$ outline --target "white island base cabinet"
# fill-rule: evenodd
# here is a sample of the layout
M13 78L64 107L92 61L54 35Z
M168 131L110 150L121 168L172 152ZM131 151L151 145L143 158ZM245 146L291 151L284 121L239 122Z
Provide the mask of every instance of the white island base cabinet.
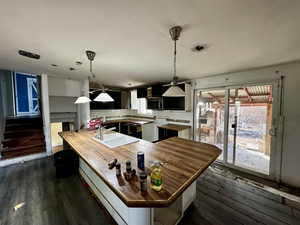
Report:
M139 208L129 207L123 203L123 202L102 180L81 158L79 172L81 176L90 187L98 199L108 211L110 214L119 225L176 225L182 219L184 212L187 208L194 200L196 196L196 181L190 185L190 186L173 204L168 207L162 208Z

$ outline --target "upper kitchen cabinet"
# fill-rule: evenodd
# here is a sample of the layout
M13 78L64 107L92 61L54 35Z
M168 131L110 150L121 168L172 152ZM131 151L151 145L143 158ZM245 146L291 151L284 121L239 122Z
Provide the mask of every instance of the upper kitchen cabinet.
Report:
M129 102L130 96L130 92L128 91L121 91L121 108L124 109L129 109L130 107L130 100Z
M147 88L147 97L149 98L162 97L162 95L164 91L164 89L162 85L153 85Z
M107 91L107 93L115 100L112 102L96 102L94 101L90 102L90 109L93 110L110 109L121 109L122 107L122 96L121 91ZM93 100L98 96L100 92L95 92L90 94L90 99Z
M80 94L81 86L81 82L79 81L67 79L56 78L52 77L48 77L48 81L49 95L51 96L70 97L79 97L81 93Z
M145 87L141 87L143 88L137 88L137 98L147 98L147 88Z

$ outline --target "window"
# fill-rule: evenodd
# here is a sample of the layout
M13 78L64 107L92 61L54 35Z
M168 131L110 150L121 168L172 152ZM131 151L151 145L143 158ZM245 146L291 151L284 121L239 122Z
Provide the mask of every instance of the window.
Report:
M277 92L281 89L278 88L279 81L273 83L244 86L219 88L202 90L196 90L195 95L195 117L194 136L195 140L200 141L218 146L223 152L217 160L229 166L250 172L261 174L274 178L274 170L276 162L276 136L273 132L278 125L276 124L279 101Z
M16 109L17 115L21 116L24 115L38 115L40 114L39 99L39 92L38 79L36 75L26 74L21 73L17 72L16 74L15 72L15 95Z
M131 109L133 109L137 110L138 114L152 114L152 110L148 110L147 107L147 99L145 98L137 98L137 90L132 90L131 93Z

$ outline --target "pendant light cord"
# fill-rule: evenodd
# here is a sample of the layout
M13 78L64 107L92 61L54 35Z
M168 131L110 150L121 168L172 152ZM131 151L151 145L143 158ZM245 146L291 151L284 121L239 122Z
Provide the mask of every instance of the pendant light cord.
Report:
M92 70L92 60L90 60L90 73L91 73L93 78L95 78L95 75Z
M175 81L176 73L176 62L177 48L177 43L175 39L174 42L174 66L173 64L174 68L173 81Z
M90 73L92 74L92 78L95 79L96 76L95 75L93 72L92 67L92 60L90 60ZM103 84L101 84L101 88L102 92L105 92L105 88Z

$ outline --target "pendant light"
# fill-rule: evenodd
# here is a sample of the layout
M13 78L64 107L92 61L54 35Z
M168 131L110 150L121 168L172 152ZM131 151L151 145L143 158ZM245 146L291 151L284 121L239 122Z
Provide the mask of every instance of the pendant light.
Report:
M74 104L80 104L87 103L91 102L90 98L87 97L83 95L79 97L78 97L75 102Z
M114 100L107 92L103 91L94 99L94 101L101 102L113 102Z
M174 42L174 59L173 63L174 69L173 80L170 84L171 86L164 92L162 96L165 97L184 97L185 95L185 93L180 87L176 86L177 81L176 70L176 64L177 46L177 41L179 37L182 30L183 29L179 26L174 26L176 27L172 27L169 31L171 38Z
M113 102L114 100L105 90L104 85L102 85L101 92L93 101L100 102ZM95 75L92 70L92 62L94 59L96 55L96 53L92 51L88 50L87 49L86 53L88 60L89 58L90 64L90 73L92 74L92 78L95 78Z

